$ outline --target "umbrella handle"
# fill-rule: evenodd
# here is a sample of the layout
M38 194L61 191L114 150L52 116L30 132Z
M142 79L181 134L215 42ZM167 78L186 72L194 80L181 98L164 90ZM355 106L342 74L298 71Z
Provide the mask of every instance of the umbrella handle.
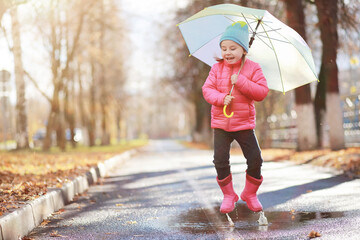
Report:
M223 109L223 113L227 118L231 118L234 114L234 112L231 112L231 113L229 116L226 112L227 105L224 105ZM245 59L245 55L243 55L241 61L241 65L237 74L238 75L239 75L243 67ZM234 88L235 84L233 84L231 89L229 93L230 97Z
M227 118L231 118L234 114L234 112L231 112L231 114L229 116L226 112L227 105L226 104L223 108L223 112L224 114Z

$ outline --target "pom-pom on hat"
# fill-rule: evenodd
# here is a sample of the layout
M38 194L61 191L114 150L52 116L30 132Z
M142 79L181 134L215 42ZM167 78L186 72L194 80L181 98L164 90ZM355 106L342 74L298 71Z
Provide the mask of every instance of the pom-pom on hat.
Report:
M225 40L231 40L237 43L243 47L246 52L248 52L249 48L249 36L248 27L246 23L242 21L238 21L228 26L223 34L220 39L220 43Z

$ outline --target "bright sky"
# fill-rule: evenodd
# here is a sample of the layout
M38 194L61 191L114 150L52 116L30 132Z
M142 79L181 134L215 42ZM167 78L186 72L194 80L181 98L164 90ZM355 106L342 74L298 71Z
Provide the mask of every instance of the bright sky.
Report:
M128 70L128 88L136 91L148 88L143 82L145 78L150 85L154 74L161 74L158 69L159 63L155 63L154 60L161 61L157 48L162 33L164 32L161 28L170 24L176 29L175 23L170 22L174 12L178 9L185 6L188 0L117 0L120 6L122 16L125 20L126 27L128 31L130 42L130 54L127 68ZM26 70L36 77L46 89L50 78L49 66L44 66L45 53L41 44L36 46L37 37L31 28L31 24L27 24L27 27L22 26L21 33L23 56L23 63ZM0 30L0 70L6 70L13 73L13 56L9 51L6 41L2 32ZM10 29L11 23L9 15L5 14L2 19L1 23L5 28ZM27 11L25 4L20 7L20 16L30 15L22 13ZM30 94L37 91L33 87L31 92L26 94ZM12 87L15 88L14 80L12 76ZM13 103L15 100L15 93L11 98ZM27 86L31 87L31 83Z
M162 74L160 68L161 64L167 64L161 62L161 54L158 47L160 39L164 33L164 27L168 27L169 24L175 28L175 24L171 20L175 11L179 8L184 7L188 1L184 0L119 0L122 7L122 11L129 30L132 48L131 55L132 53L129 69L129 81L128 87L132 90L143 90L148 88L147 83L151 85L151 78L157 77Z

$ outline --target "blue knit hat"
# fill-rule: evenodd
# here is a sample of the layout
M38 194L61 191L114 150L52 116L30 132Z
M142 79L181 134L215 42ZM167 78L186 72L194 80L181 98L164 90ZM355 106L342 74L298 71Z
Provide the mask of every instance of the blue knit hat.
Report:
M237 43L243 47L246 52L248 52L249 46L249 36L248 27L246 23L242 21L238 21L228 26L222 36L221 35L220 43L225 40L231 40Z

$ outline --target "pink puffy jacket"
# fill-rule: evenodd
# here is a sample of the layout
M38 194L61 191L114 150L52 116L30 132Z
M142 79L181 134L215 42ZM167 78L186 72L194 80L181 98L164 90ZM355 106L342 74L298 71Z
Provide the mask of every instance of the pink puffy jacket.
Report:
M228 118L223 114L224 100L225 96L228 95L232 87L230 78L232 74L237 74L240 67L240 61L231 65L222 60L212 66L208 77L202 88L203 94L206 101L212 105L211 114L211 128L219 128L229 132L233 132L243 130L255 128L256 116L254 101L261 101L266 97L269 90L267 84L266 80L259 65L251 60L247 59L246 60L231 95L235 97L227 108L227 113L235 112L232 118Z

